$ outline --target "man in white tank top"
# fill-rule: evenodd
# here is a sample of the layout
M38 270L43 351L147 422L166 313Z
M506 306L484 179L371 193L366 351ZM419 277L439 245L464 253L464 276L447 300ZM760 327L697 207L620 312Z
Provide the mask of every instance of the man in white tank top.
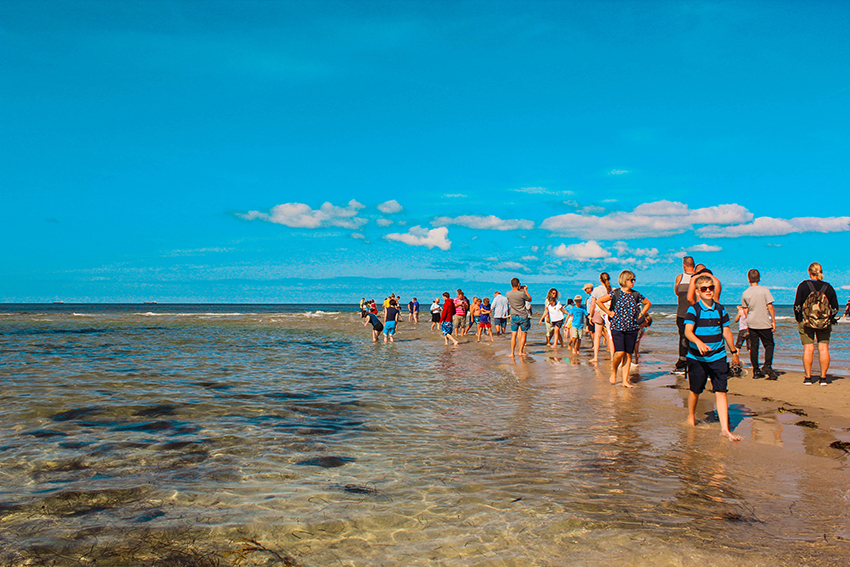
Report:
M687 364L688 340L684 335L685 329L685 317L690 304L687 298L690 280L694 274L695 262L693 257L687 256L682 258L683 272L676 277L674 284L674 292L677 297L677 309L676 320L679 333L678 355L678 359L672 374L684 375Z

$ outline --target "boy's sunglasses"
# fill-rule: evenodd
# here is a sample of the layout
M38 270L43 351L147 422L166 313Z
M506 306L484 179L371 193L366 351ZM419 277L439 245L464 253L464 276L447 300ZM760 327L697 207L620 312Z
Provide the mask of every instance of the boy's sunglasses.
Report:
M715 289L715 286L713 285L709 285L711 286L701 286L699 289L699 291L705 293L703 292L712 291L712 293Z

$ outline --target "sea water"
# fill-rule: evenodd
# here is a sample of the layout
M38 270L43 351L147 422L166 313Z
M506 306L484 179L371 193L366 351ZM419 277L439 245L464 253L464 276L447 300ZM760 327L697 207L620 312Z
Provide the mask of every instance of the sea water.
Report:
M847 454L829 444L850 438L846 422L816 429L794 425L769 407L732 406L733 424L747 439L736 445L720 438L710 394L697 409L706 424L686 428L682 380L668 374L676 344L673 308L655 309L656 321L645 341L637 389L609 386L606 370L587 363L588 356L564 357L541 345L539 327L530 334L529 358L510 360L506 337L447 348L428 322L401 324L394 344L374 343L353 306L211 305L4 305L0 312L0 558L4 565L689 565L847 565L850 494ZM759 443L756 429L774 431L783 442ZM838 329L834 341L847 341Z

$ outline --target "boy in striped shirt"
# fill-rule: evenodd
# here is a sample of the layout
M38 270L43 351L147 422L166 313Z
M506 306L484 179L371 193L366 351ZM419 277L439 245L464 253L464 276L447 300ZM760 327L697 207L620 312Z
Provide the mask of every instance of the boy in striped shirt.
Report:
M685 336L689 342L687 371L690 388L688 403L688 425L695 425L695 411L699 396L704 390L709 378L715 393L717 413L721 426L722 434L733 441L740 441L740 437L733 434L729 428L727 392L728 366L724 344L728 346L733 355L732 364L740 364L738 354L730 328L730 322L728 314L722 305L714 301L715 284L711 276L698 276L695 282L698 299L697 303L689 307L685 319Z

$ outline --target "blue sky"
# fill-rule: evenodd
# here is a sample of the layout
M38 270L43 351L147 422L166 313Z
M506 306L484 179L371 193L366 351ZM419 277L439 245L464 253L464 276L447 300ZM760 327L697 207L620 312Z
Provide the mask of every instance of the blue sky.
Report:
M670 288L685 252L710 266L737 295L750 267L758 268L780 302L789 302L810 261L819 261L842 298L850 293L847 249L850 240L850 43L850 2L356 2L38 2L7 0L0 4L0 204L5 213L0 228L0 301L203 301L261 302L350 301L391 291L423 297L458 287L490 294L518 274L539 297L552 285L569 293L604 270L615 274L627 267L638 273L638 286L656 303L671 302Z

